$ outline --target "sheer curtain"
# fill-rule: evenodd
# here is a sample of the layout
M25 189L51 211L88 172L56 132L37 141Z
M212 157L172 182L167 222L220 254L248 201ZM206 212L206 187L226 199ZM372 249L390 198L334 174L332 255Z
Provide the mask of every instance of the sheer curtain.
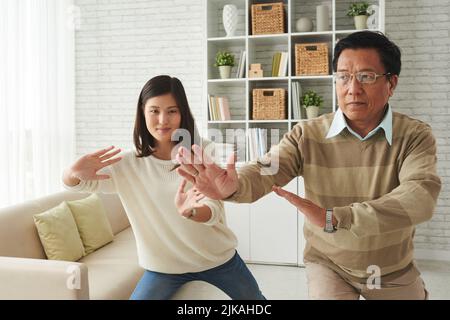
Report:
M6 206L61 190L60 180L63 168L68 165L74 156L74 29L71 25L70 11L73 6L73 0L0 0L0 207Z

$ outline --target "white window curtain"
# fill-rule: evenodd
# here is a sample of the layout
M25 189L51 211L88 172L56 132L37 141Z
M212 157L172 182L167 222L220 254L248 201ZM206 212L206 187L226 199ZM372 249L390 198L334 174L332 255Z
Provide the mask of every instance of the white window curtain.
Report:
M73 0L0 0L0 207L6 206L61 190L61 177L63 168L74 158L74 28L71 24Z

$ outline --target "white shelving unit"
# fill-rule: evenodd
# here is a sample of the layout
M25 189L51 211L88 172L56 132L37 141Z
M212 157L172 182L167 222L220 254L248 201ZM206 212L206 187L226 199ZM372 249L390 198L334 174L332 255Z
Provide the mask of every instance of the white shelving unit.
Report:
M293 0L273 1L251 0L206 0L206 48L205 71L204 117L207 121L204 134L208 136L217 130L225 134L228 129L239 129L237 137L244 145L238 151L238 163L249 161L249 155L246 136L250 128L264 128L272 130L278 130L280 138L302 119L294 119L292 108L292 82L300 82L303 92L309 89L313 89L324 97L324 105L319 114L332 112L337 109L334 83L332 73L332 59L333 49L338 39L355 32L352 18L346 16L347 9L354 0ZM227 215L230 225L236 233L240 242L239 251L245 260L252 262L303 265L303 215L297 213L295 208L273 194L270 194L251 205L226 203ZM283 120L251 120L252 90L256 88L284 88L287 93L287 118ZM295 43L316 43L324 42L328 43L329 61L329 75L317 76L295 76ZM280 34L262 35L252 35L251 8L252 4L282 2L285 16L285 32ZM232 70L230 79L220 79L218 68L214 67L215 56L218 50L226 50L233 53L238 60L242 49L246 51L246 67L244 78L236 78L236 67L240 61L235 61L236 65ZM208 121L208 94L228 97L231 115L231 121ZM225 4L234 4L238 9L239 21L236 36L227 38L222 21L222 9ZM270 77L273 54L277 51L289 52L287 77ZM329 21L330 31L316 32L316 5L328 5L330 14ZM301 17L309 17L315 26L312 32L296 32L296 21ZM368 0L369 4L374 4L379 6L378 30L384 32L385 0ZM251 63L261 63L264 71L264 78L248 78L248 69ZM297 178L287 185L287 189L300 195L304 195L302 178ZM271 141L269 132L268 148L278 143L277 139Z

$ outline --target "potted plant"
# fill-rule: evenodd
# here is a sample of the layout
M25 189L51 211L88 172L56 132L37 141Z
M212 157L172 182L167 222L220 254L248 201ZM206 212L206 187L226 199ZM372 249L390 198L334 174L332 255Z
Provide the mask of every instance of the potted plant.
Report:
M366 1L362 2L351 3L347 12L347 16L352 17L354 17L355 28L358 30L365 29L367 28L367 19L372 13L374 13L369 10L369 5Z
M224 79L230 78L231 68L235 65L234 60L234 56L232 53L225 51L221 51L217 52L214 66L219 67L219 70L221 78Z
M312 90L308 90L301 98L301 102L302 106L306 109L307 117L309 119L311 119L317 117L319 113L319 109L322 105L323 101L323 98L314 91Z

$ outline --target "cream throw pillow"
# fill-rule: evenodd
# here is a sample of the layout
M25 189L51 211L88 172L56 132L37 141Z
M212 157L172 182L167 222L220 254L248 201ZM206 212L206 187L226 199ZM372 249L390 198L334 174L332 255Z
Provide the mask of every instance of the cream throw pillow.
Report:
M95 193L90 196L81 200L67 201L69 207L76 222L80 236L87 254L89 254L99 248L112 241L113 239L113 233L101 200Z
M42 213L33 216L35 224L37 228L40 239L48 259L55 260L76 261L85 255L85 250L77 229L77 225L67 204L63 202L59 205Z

